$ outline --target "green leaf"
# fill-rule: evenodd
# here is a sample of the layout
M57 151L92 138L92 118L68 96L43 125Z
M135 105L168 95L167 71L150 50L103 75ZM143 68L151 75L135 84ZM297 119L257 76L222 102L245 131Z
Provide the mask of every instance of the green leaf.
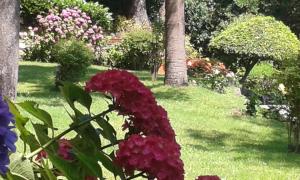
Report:
M110 159L112 158L106 155L101 151L97 151L96 154L97 159L101 162L104 167L111 172L116 176L118 176L122 179L125 179L124 173L123 173L122 169L114 164L112 159Z
M108 139L111 143L115 143L117 142L116 133L116 132L112 125L103 118L98 118L96 121L98 125L102 128L102 131L100 131L101 135L106 139Z
M75 155L80 161L84 167L85 167L95 176L99 177L100 179L104 179L103 177L102 170L97 160L94 156L89 153L91 152L82 152L78 149L77 148L73 148L73 151Z
M85 91L80 87L70 83L64 82L62 87L61 85L60 88L61 92L72 109L77 113L78 109L77 110L74 103L77 102L86 107L89 112L90 112L90 108L92 103L92 99L89 93Z
M33 166L31 162L27 159L23 159L25 158L19 153L15 153L10 156L10 158L11 162L9 167L11 175L16 176L19 178L26 180L32 180L36 179L34 177Z
M24 101L26 102L19 103L17 104L21 107L26 111L38 119L45 123L48 127L53 128L53 124L52 119L49 113L44 110L43 110L39 108L37 103L32 101Z
M48 153L48 156L50 160L56 168L60 170L67 178L67 179L74 180L82 180L83 178L80 174L79 168L78 164L72 163L62 159L55 153L50 153L52 152Z
M101 143L100 138L96 130L92 124L90 123L86 123L86 125L84 125L74 130L85 139L86 139L84 145L88 147L90 147L91 143L93 146L100 147L101 145ZM88 115L84 115L79 118L77 118L76 122L80 123L81 122L86 121L90 119L90 116ZM76 125L75 122L74 125Z

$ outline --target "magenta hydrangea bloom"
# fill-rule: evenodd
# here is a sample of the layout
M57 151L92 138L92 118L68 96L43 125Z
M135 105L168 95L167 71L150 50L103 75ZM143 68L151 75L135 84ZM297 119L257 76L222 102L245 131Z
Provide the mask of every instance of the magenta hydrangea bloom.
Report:
M13 115L10 113L9 108L6 102L5 103L3 99L0 95L0 173L4 175L7 172L9 163L10 163L8 153L11 152L15 152L16 150L15 142L17 141L17 137L16 135L12 130L13 126L10 126L15 122L13 118Z

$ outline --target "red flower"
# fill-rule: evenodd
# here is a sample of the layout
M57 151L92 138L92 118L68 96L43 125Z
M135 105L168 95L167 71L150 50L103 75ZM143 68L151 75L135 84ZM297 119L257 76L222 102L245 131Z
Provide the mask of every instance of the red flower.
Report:
M199 176L195 179L198 180L222 180L217 176L213 176L207 175L205 176Z
M111 70L98 74L92 77L90 81L86 85L86 90L90 92L91 91L98 91L103 93L107 93L111 94L114 98L116 108L120 115L125 115L129 117L127 122L125 122L124 127L125 129L130 127L136 133L141 133L145 135L155 135L167 138L171 140L175 140L175 134L171 126L168 118L167 113L162 107L158 105L151 91L141 83L137 77L130 73L126 71L112 70Z
M35 157L35 161L41 161L39 160L48 158L48 155L46 151L43 150L38 153L36 159Z
M64 139L61 139L58 141L59 147L57 152L59 156L66 160L73 160L73 157L71 153L72 146L70 142L68 140ZM46 151L42 150L42 151L38 153L37 157L35 159L36 161L40 161L41 159L49 157L48 156L48 155Z
M122 141L119 145L119 149L116 154L116 158L115 163L124 168L127 174L133 174L134 170L145 172L151 177L156 178L159 180L183 180L184 176L183 163L180 158L180 146L176 142L167 140L167 139L155 136L151 136L143 137L140 135L132 135L126 140Z
M59 145L58 154L59 156L66 160L73 160L73 157L71 153L72 146L70 142L68 140L64 139L60 139L59 141Z

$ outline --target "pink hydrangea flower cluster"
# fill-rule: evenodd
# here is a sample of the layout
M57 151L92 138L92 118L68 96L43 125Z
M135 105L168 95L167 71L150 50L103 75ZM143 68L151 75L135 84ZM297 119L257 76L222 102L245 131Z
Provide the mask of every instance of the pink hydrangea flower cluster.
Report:
M86 91L97 91L105 93L110 93L115 99L115 105L118 111L121 115L125 115L129 117L125 123L124 126L125 129L130 129L136 133L141 133L144 135L155 135L166 138L170 140L175 140L175 135L174 131L171 126L168 118L167 113L162 107L158 105L151 91L142 84L137 77L126 71L112 70L100 73L91 78L91 79L86 85Z
M119 144L119 149L116 156L116 163L125 169L127 174L133 174L134 170L138 170L143 172L147 172L151 177L154 177L160 180L179 180L184 179L183 173L184 173L183 167L183 163L180 159L180 149L179 145L175 143L164 138L159 137L155 136L150 136L144 137L140 135L131 135L128 139L124 141Z
M151 177L156 178L159 180L182 180L184 176L183 163L180 158L180 146L176 143L174 130L172 129L167 113L164 108L158 105L152 92L141 83L137 77L127 71L115 70L110 70L93 76L86 84L86 90L90 92L95 91L111 94L114 99L114 104L119 114L127 117L124 125L124 129L128 129L132 135L126 140L122 141L119 145L119 149L116 155L116 163L125 169L128 174L132 174L136 170L145 172Z
M93 25L90 17L84 12L77 8L69 9L71 8L66 8L59 13L57 10L50 10L46 16L39 15L37 16L38 26L33 28L29 27L30 32L29 35L31 35L34 41L34 43L38 44L43 42L46 43L56 43L58 40L71 37L75 37L88 43L95 48L94 49L99 48L99 42L103 39L103 35L102 28L96 25Z

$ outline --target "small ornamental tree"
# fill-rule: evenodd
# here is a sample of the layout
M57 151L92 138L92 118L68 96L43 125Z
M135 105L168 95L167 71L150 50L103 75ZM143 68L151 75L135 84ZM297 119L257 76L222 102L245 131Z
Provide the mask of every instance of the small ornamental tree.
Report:
M240 67L245 67L245 73L240 82L243 83L246 79L253 67L260 61L272 61L275 63L280 64L284 61L297 58L299 51L299 41L296 36L292 33L290 29L281 22L274 19L273 17L247 15L245 16L241 16L228 26L225 30L221 32L211 40L209 46L214 55L221 60L230 68L235 71Z

